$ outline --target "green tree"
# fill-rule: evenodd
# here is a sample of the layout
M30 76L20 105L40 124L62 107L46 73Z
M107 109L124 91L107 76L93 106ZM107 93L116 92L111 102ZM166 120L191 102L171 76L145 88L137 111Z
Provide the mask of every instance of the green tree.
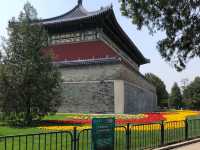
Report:
M24 5L24 10L20 14L18 19L13 18L9 23L8 29L8 33L9 37L6 43L4 43L3 50L5 51L6 55L3 60L3 64L0 70L0 94L1 108L4 115L8 122L13 123L16 125L31 125L34 121L39 120L45 115L49 112L56 112L57 108L61 101L62 84L61 75L57 68L51 63L52 61L50 54L44 54L42 49L48 46L48 36L46 32L43 27L39 24L33 23L37 18L36 10L32 7L30 3Z
M2 50L0 48L0 64L2 64Z
M147 80L148 81L156 87L157 98L158 102L158 106L161 106L162 104L162 100L168 99L168 93L166 89L166 87L164 83L160 78L155 75L151 73L147 73L146 72L145 77Z
M159 41L157 47L159 51L161 56L168 62L172 63L178 71L182 70L186 67L186 63L191 59L195 57L200 57L200 44L199 46L200 38L200 7L200 1L196 0L190 0L192 1L184 0L155 0L157 1L151 0L120 0L121 6L121 11L123 15L128 17L132 19L132 23L138 26L139 31L144 25L148 28L151 34L155 33L157 31L164 31L167 37Z
M187 86L183 92L183 95L185 99L190 101L192 103L192 107L196 108L200 108L200 77L196 77L193 82L192 82Z
M175 82L171 90L170 101L174 107L175 106L176 108L180 108L182 105L182 96L181 91L177 83Z

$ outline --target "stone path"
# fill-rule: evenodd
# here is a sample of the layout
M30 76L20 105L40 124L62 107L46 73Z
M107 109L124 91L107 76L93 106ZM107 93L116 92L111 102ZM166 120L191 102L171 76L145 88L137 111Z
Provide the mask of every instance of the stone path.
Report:
M198 143L197 143L185 146L174 149L175 150L200 150L200 142Z

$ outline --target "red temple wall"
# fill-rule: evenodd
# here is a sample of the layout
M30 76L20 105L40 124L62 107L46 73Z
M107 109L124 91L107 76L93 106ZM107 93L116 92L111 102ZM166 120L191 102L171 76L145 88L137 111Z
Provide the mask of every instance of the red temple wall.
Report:
M118 57L118 55L107 45L104 42L100 41L92 41L88 42L72 43L70 43L62 44L49 46L49 47L43 50L46 52L52 52L54 57L54 61L74 60L85 59L105 58Z

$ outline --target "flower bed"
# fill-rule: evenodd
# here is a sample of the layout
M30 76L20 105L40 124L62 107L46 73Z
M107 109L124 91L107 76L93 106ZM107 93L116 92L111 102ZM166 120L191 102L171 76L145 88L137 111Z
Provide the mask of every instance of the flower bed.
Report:
M187 117L199 115L199 112L195 111L176 111L174 112L162 113L164 118L165 118L166 123L167 122L176 121L181 121L186 119Z
M122 114L114 115L107 115L87 114L79 114L66 117L66 119L62 120L49 120L45 121L49 124L53 125L54 126L50 126L46 125L39 128L42 128L40 129L61 131L72 130L74 129L74 126L77 126L77 130L79 130L91 128L92 118L96 118L97 117L101 118L108 117L115 117L117 126L118 125L125 125L129 123L134 124L142 124L159 122L164 121L164 122L179 121L185 120L187 117L199 115L199 112L195 111L175 111L173 112L169 112L151 113L147 113L135 115L126 115ZM158 125L151 125L151 127L147 125L140 127L139 126L133 127L133 130L139 130L137 131L144 130L152 130L152 129L156 130L160 130L160 125L156 124ZM165 124L165 128L168 129L174 128L175 127L169 124ZM181 128L185 126L184 122L180 123L179 124L176 128Z
M116 124L120 125L130 123L144 123L159 122L165 120L165 119L162 114L158 113L145 113L147 114L131 115L114 115L106 116L104 115L103 117L115 117L116 121ZM65 120L48 120L47 122L51 124L80 124L82 125L87 124L91 124L92 122L92 118L97 117L101 118L102 116L100 115L79 115L72 118L69 118Z

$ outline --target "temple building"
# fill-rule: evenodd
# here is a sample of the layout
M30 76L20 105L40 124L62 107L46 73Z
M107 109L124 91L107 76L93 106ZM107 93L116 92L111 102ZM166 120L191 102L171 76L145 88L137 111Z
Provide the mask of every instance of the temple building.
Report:
M78 4L70 11L62 15L47 19L42 19L40 22L48 32L49 36L49 46L45 50L53 53L53 63L59 66L64 82L63 94L64 98L62 104L59 109L59 112L76 113L135 113L153 111L156 109L157 103L156 91L154 86L147 82L143 76L139 71L140 66L151 62L147 59L146 59L132 41L123 30L118 23L113 10L112 6L101 8L97 11L89 12L82 6L82 0L78 0Z

